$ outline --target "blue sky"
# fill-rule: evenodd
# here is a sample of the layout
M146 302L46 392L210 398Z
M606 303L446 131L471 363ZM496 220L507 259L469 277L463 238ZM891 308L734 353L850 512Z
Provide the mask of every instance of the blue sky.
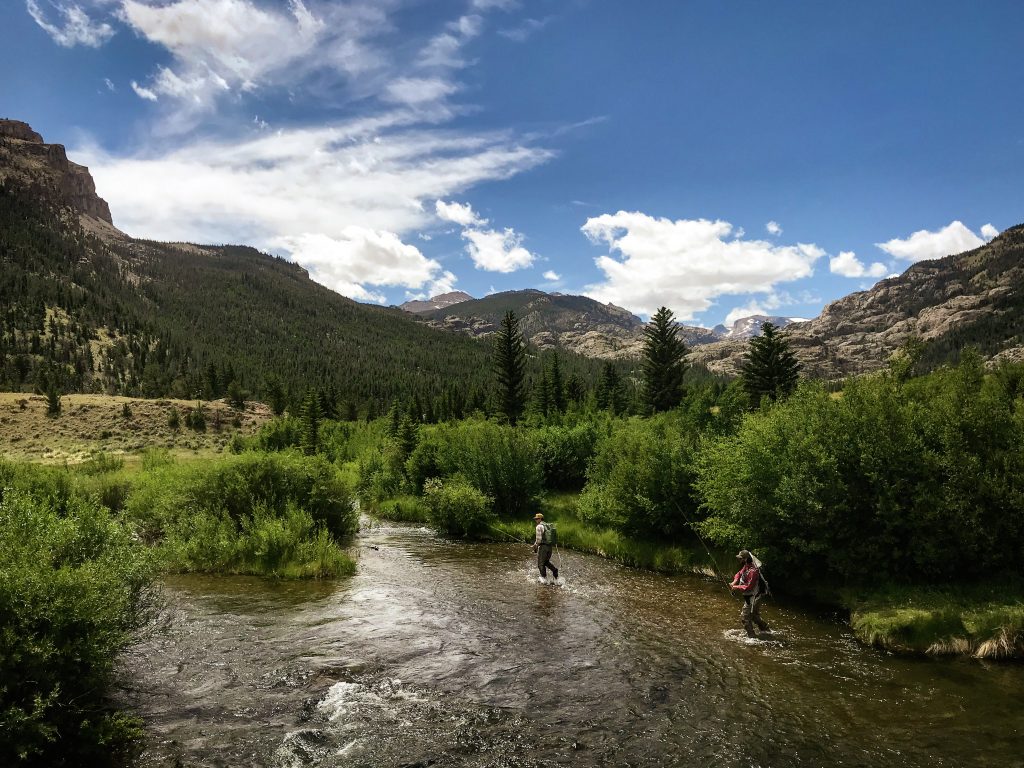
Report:
M1018 49L1024 6L1017 0L971 4L942 0L859 3L564 0L76 0L8 0L0 13L0 115L24 120L91 169L119 227L135 236L171 240L248 243L293 259L330 288L362 301L394 303L455 288L474 294L529 287L592 295L645 316L665 304L686 322L708 325L759 312L811 318L828 302L923 260L974 247L1024 219L1024 59Z

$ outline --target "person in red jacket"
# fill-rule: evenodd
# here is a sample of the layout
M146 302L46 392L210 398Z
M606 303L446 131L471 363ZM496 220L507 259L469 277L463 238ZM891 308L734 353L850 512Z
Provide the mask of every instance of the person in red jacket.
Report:
M769 626L760 616L759 605L765 594L759 568L750 552L746 550L741 550L736 557L742 563L741 569L735 576L729 588L741 593L744 601L741 611L741 620L748 637L756 637L753 628L755 623L762 632L770 632Z

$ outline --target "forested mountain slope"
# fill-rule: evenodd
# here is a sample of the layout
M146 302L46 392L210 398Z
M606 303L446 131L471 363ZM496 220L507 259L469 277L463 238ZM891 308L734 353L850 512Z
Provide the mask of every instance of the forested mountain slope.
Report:
M279 385L296 399L310 386L330 390L339 398L378 412L396 398L420 397L479 402L491 385L490 350L488 343L425 326L399 310L358 304L312 281L301 267L245 246L203 246L135 240L114 229L105 203L96 195L86 168L68 162L61 145L47 145L23 123L0 120L0 389L42 391L55 384L63 391L98 392L143 396L222 397L232 381L261 396ZM590 380L596 377L598 363L571 356L562 365Z

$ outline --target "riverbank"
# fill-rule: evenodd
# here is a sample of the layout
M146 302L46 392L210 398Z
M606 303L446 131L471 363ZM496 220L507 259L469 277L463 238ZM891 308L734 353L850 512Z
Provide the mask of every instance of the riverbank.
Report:
M1008 589L1004 583L972 585L946 585L924 589L894 586L868 591L845 590L827 595L815 594L814 600L843 610L857 639L862 643L896 653L911 655L975 657L981 659L1024 659L1024 588ZM566 550L592 554L632 567L668 574L693 574L713 578L731 577L721 570L732 564L732 551L706 551L697 541L691 547L630 539L615 531L593 527L578 519L575 513L576 493L550 494L541 505L547 520L557 526L559 545ZM428 524L426 509L419 497L409 495L388 499L372 513L385 519ZM499 521L493 526L494 540L533 541L533 525L528 521Z

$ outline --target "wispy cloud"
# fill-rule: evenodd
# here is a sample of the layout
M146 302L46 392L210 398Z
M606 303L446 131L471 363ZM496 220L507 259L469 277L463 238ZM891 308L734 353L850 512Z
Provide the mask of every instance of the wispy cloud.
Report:
M611 302L643 315L650 315L660 306L667 306L684 320L706 309L721 295L768 292L778 284L811 276L815 262L826 254L815 244L778 245L760 240L727 239L733 235L732 225L724 221L655 218L640 212L619 212L588 219L581 229L592 242L607 244L611 252L594 260L605 276L604 281L586 287L586 294L603 302Z
M516 26L499 30L498 34L506 38L515 42L524 42L538 32L544 29L554 18L553 15L541 18L528 18L524 20Z
M35 0L26 0L26 8L33 19L58 45L69 48L78 45L97 48L103 45L116 33L109 23L95 21L77 4L56 2L52 4L61 20L57 23L51 22Z
M905 239L894 238L884 243L876 243L877 247L893 256L912 262L943 257L952 254L959 253L979 247L998 234L998 230L991 224L984 224L981 229L982 237L977 235L959 220L955 220L945 227L937 231L921 230L915 232Z

